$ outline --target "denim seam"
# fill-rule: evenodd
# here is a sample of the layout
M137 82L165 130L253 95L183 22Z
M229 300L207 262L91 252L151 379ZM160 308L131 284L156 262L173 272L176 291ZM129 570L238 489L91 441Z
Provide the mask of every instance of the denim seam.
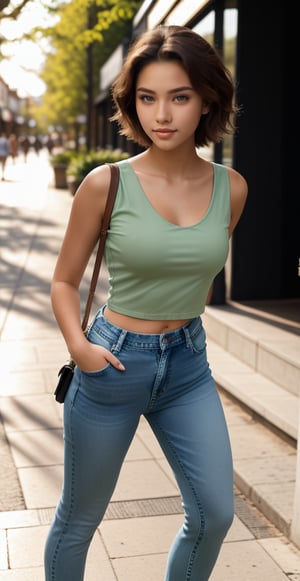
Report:
M205 530L205 516L204 509L201 502L198 498L195 490L188 477L175 449L174 449L172 444L161 427L157 422L153 422L159 430L163 437L166 442L167 442L175 460L180 468L183 476L186 481L195 500L198 508L200 519L200 525L198 537L190 554L189 560L187 568L187 572L185 581L190 581L194 562L197 550L203 538Z
M156 378L153 387L151 395L151 398L148 404L147 412L149 412L152 408L156 401L159 396L159 387L163 379L167 372L167 367L169 356L169 352L164 350L161 354L156 375Z
M72 442L72 470L71 475L72 473L71 484L71 498L70 507L69 511L68 516L64 524L60 539L58 541L54 552L52 565L51 568L51 577L52 581L55 581L55 575L57 559L58 554L69 526L71 516L73 511L74 505L74 484L75 462L74 446ZM69 412L71 415L74 402L74 398L72 402L72 407ZM71 430L71 438L73 443L72 427ZM76 392L74 396L75 397L77 392ZM71 426L71 421L70 424Z

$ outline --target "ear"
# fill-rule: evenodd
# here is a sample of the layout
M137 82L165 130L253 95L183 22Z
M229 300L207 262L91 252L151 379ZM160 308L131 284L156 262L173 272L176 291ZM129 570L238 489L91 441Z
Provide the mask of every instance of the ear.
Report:
M210 109L210 107L208 103L203 103L202 106L202 110L201 114L204 115L208 113L209 113Z

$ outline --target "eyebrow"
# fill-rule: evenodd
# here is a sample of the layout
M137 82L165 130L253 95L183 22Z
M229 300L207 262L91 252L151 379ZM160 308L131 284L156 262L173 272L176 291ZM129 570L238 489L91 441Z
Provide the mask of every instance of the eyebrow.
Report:
M192 91L194 90L193 87L189 86L182 86L175 88L167 92L171 94L176 93L184 91ZM152 90L144 87L139 87L138 86L137 91L144 92L151 94L155 94L155 91Z

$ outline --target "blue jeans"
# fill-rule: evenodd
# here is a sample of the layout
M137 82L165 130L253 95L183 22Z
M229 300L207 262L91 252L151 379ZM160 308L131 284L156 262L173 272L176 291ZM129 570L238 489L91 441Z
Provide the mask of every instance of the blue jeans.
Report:
M123 461L137 428L141 414L147 419L175 475L181 495L184 512L184 522L173 542L169 554L164 581L207 581L216 561L223 541L233 519L233 474L231 450L223 409L206 358L206 339L200 316L180 329L159 335L138 334L121 329L106 320L101 308L89 331L89 340L105 347L117 355L127 370L122 372L110 365L96 372L83 372L77 367L64 404L64 429L65 453L63 490L48 537L45 550L45 569L46 581L83 581L87 551L94 533L103 517L116 485Z

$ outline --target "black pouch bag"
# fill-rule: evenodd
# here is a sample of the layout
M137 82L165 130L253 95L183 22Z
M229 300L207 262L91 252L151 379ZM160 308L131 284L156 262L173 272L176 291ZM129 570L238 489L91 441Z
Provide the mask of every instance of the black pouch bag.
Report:
M75 363L71 360L62 366L58 374L59 380L54 393L56 401L60 403L63 403L74 374Z

